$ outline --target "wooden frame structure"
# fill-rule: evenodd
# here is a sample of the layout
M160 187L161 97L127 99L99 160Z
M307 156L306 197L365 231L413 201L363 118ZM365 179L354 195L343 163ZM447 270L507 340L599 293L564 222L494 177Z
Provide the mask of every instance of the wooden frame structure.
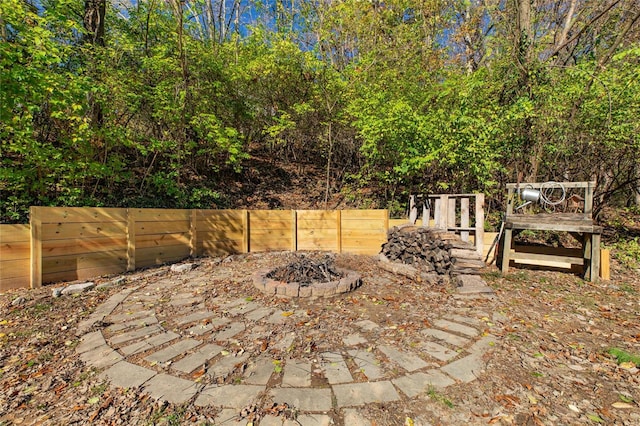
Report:
M535 189L542 189L546 183L507 184L507 209L504 224L504 235L502 241L502 260L501 267L502 273L507 273L511 259L534 264L538 261L551 261L556 260L561 256L563 261L575 264L582 264L584 268L584 279L595 282L599 277L600 263L600 243L602 231L602 227L594 225L592 217L593 203L593 194L596 182L560 182L565 189L576 189L584 191L582 213L564 213L520 214L514 212L514 206L518 189L530 188ZM513 244L513 234L524 230L545 230L569 233L582 243L581 257L574 256L571 252L567 252L568 256L559 254L547 254L518 252Z
M472 234L477 252L482 256L484 247L484 206L485 198L483 193L471 193L467 194L440 194L428 195L422 206L422 226L431 227L456 233L464 241L469 242ZM409 222L414 225L419 214L415 196L410 196Z

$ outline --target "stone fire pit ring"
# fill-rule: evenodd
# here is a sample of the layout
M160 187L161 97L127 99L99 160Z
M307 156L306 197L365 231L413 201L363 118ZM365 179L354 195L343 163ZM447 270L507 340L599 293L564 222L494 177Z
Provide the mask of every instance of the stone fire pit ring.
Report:
M362 282L360 274L354 271L340 268L335 268L343 277L339 280L324 282L314 282L309 285L301 285L297 282L287 282L279 281L266 277L273 269L262 269L253 274L253 280L254 286L265 294L274 295L278 295L286 297L329 297L344 293L350 292L360 286Z

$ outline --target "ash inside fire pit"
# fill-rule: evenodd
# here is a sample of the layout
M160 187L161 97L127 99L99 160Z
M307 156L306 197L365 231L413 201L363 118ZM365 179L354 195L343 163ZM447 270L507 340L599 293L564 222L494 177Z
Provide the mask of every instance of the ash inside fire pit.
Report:
M328 297L354 290L361 285L361 276L357 272L337 267L335 263L335 255L324 253L307 253L295 255L296 260L285 265L272 269L257 271L253 277L254 286L265 293L290 297Z
M275 269L267 274L267 278L284 282L297 282L302 287L306 287L315 282L328 282L340 280L344 275L336 269L334 256L328 254L324 254L316 257L302 254L297 256L297 260L286 265Z

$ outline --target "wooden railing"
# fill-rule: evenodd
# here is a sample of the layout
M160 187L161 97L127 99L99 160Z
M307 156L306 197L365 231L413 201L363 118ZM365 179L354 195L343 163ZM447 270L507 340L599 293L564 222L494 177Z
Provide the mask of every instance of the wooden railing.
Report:
M268 210L200 210L32 207L30 213L30 225L0 225L0 290L21 287L36 287L48 282L87 279L180 260L189 257L281 250L319 250L365 254L377 254L388 236L388 210L353 210L331 211L297 210L272 211Z

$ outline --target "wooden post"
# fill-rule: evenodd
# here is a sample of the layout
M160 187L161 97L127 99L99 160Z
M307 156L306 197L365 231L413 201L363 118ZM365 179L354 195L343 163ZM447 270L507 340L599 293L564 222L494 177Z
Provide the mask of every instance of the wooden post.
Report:
M199 214L199 210L192 208L190 218L190 257L197 257L201 254L198 252L197 225L197 221Z
M585 190L584 209L584 215L585 219L591 219L593 210L593 195L595 186L595 182L591 181L587 183Z
M435 200L434 198L434 226L437 228L441 227L440 226L440 218L442 214L441 210L441 200L440 198L436 198Z
M292 217L292 242L291 251L296 252L297 250L297 213L296 209L291 211Z
M439 222L437 223L437 227L446 231L447 230L448 212L448 195L441 195L439 200L440 202L440 213Z
M135 225L135 209L126 208L127 216L127 233L126 237L127 243L127 271L131 272L136 269L136 246L135 242L136 238Z
M583 255L584 277L583 275L584 280L590 281L592 274L592 258L593 234L584 232L583 237Z
M415 200L416 196L414 195L410 195L409 210L409 223L414 226L417 219L417 207L415 203Z
M242 249L242 253L250 253L250 247L249 243L250 239L249 218L249 210L242 210L242 220L243 236Z
M512 229L508 228L504 230L504 236L502 253L502 257L501 272L505 275L508 271L510 259L510 255L512 239Z
M592 235L591 256L591 270L590 281L594 282L598 281L600 273L600 242L601 238L600 233Z
M600 249L600 278L603 280L610 280L610 249Z
M30 288L38 288L42 286L42 278L43 274L42 267L42 231L41 208L31 206L30 210L30 255L31 259L30 264Z
M448 199L447 229L450 228L455 228L456 226L456 205L457 199L454 197L452 197Z
M482 255L484 246L484 228L485 216L484 212L485 196L483 193L477 193L475 200L475 243L478 254Z
M461 205L461 228L470 228L469 211L469 198L464 197L460 199ZM460 234L462 241L469 241L469 231L463 229Z
M337 230L336 228L337 238L337 247L336 249L337 253L342 253L342 234L341 230L342 228L341 223L342 225L341 214L341 210L337 210L336 213L336 222ZM388 223L388 213L387 215L387 225ZM388 229L388 224L387 227Z
M513 210L514 206L513 207L514 199L514 189L509 187L508 189L507 196L507 204L506 215L508 216L512 214L513 214Z
M431 210L427 207L427 203L429 202L428 197L423 205L422 220L422 226L425 227L429 227Z

